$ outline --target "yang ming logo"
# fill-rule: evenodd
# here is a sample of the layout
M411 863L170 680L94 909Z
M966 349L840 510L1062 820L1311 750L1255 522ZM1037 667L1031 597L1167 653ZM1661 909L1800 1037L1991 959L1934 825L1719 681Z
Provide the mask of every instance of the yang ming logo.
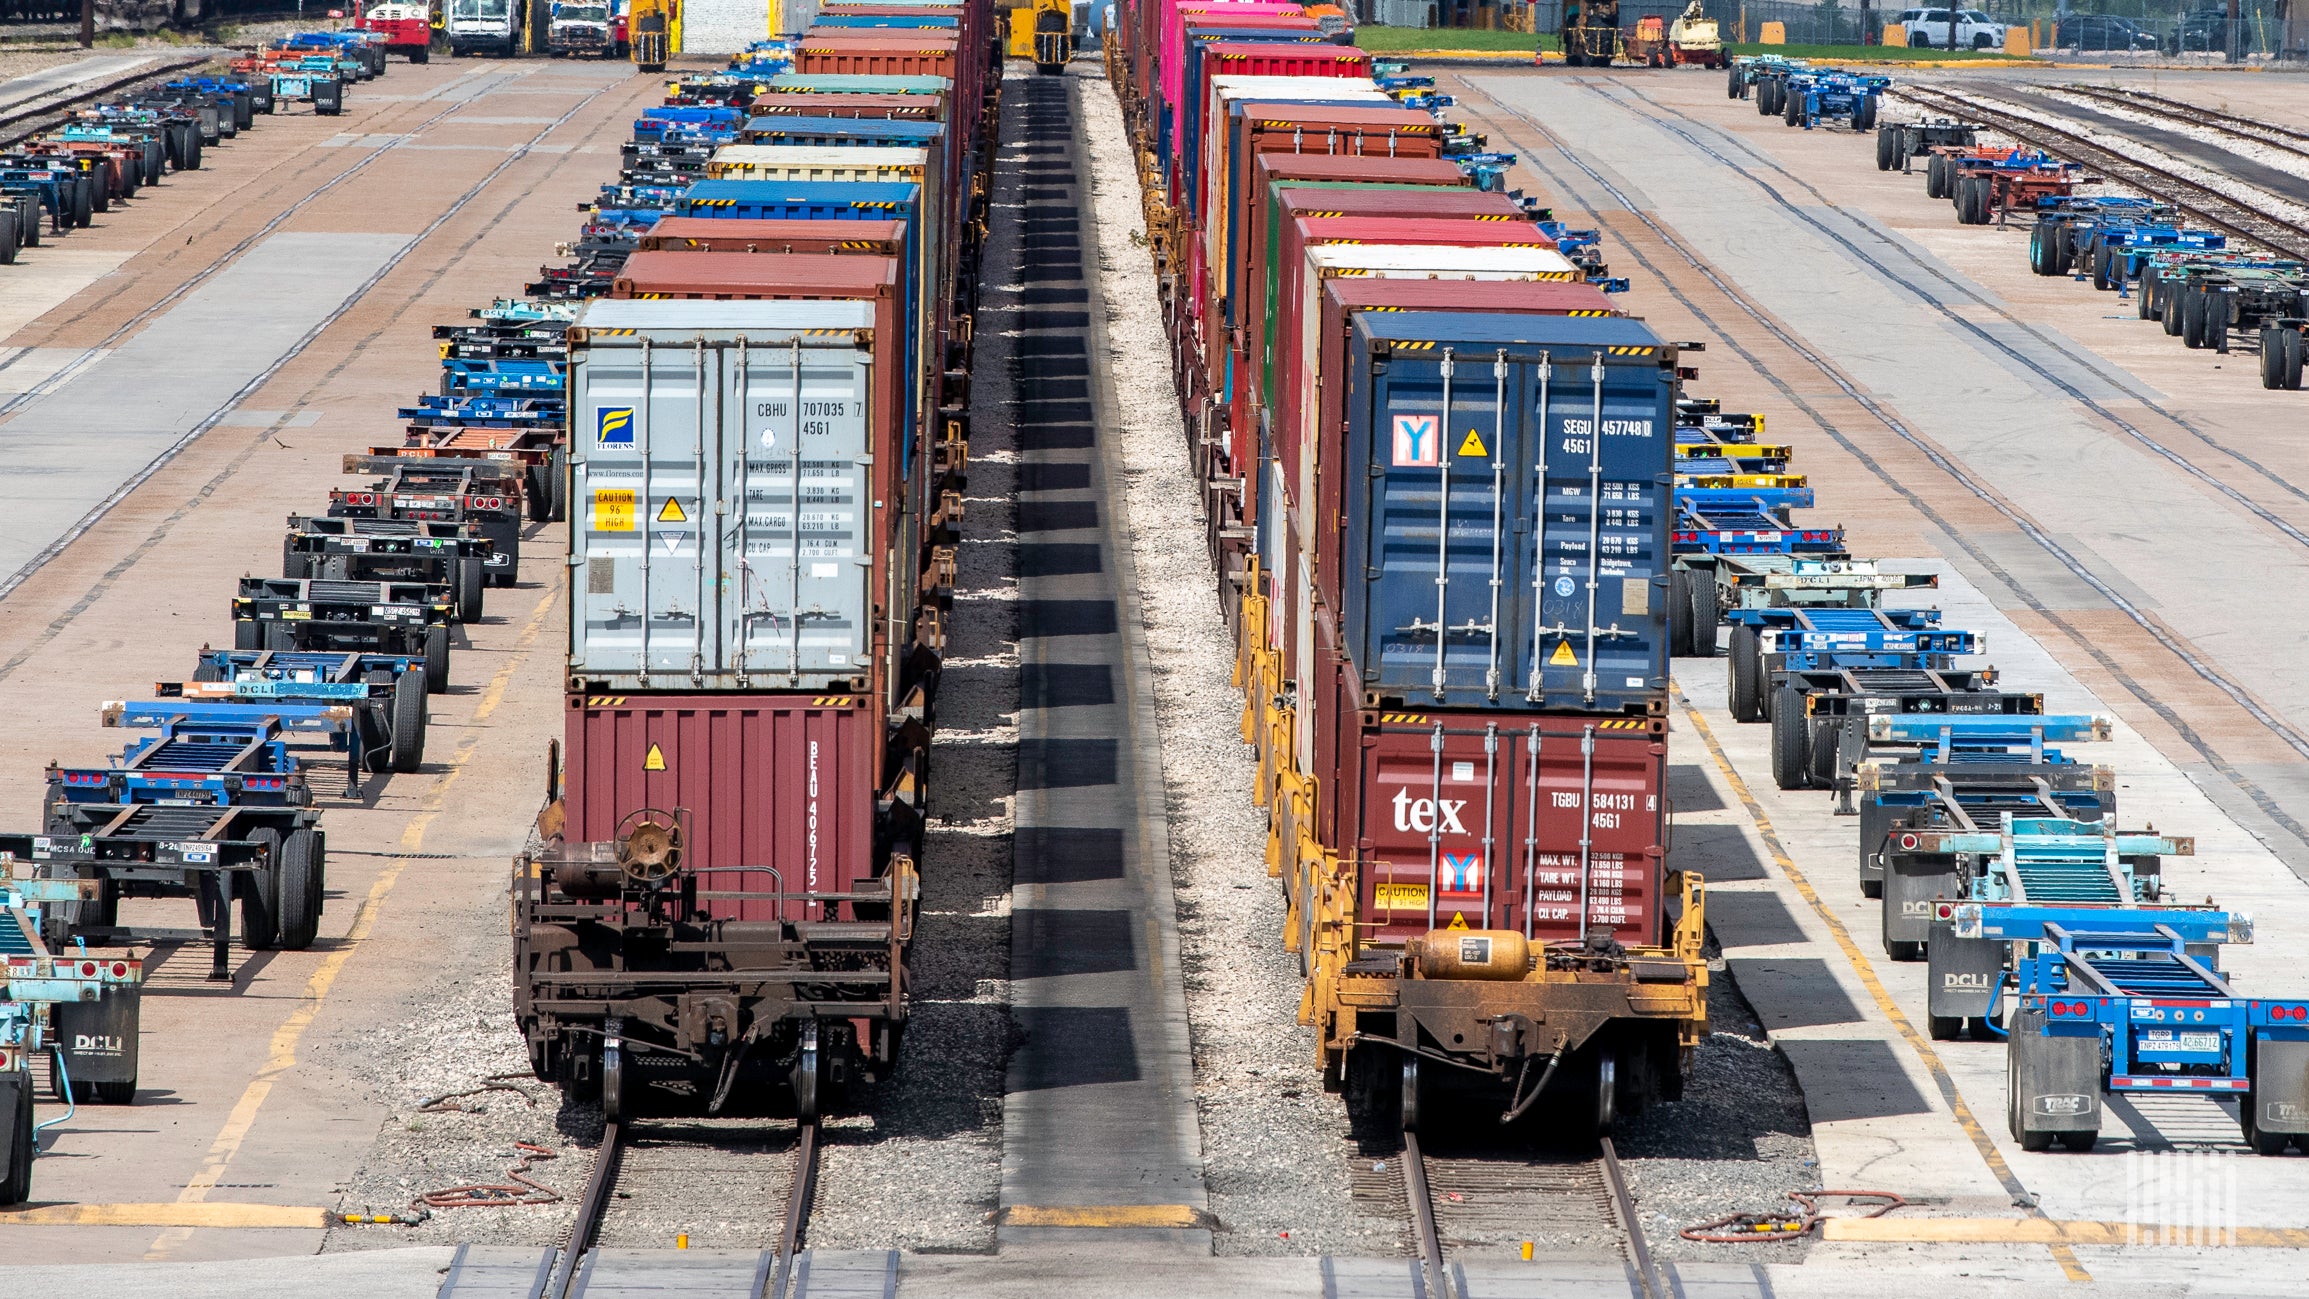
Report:
M629 407L605 407L597 409L597 445L605 447L617 446L630 447L634 444L633 425L634 409Z

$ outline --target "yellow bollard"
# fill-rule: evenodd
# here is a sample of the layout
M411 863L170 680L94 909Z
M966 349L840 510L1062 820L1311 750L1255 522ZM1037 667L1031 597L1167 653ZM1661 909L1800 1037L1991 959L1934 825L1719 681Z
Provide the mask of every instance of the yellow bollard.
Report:
M687 1250L689 1247L689 1236L687 1232L677 1234L675 1243L677 1250Z
M1520 1253L1523 1261L1532 1261L1534 1256L1534 1242L1528 1240L1521 1242Z

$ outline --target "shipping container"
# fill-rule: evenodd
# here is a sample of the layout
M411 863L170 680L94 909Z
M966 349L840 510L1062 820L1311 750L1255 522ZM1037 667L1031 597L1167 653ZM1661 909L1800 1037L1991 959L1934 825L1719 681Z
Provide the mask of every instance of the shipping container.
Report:
M705 252L860 254L903 257L906 251L905 222L896 221L774 220L713 219L692 217L662 217L637 239L637 251L678 250Z
M914 519L900 513L888 465L900 416L888 407L872 341L883 304L867 301L784 302L596 301L589 304L569 332L569 402L572 427L571 564L582 585L573 593L567 674L578 691L791 689L870 694L887 703L901 681L893 665L911 637L914 594L910 564ZM853 258L794 257L815 267L847 266ZM719 257L728 255L652 253L635 258Z
M1209 6L1197 14L1175 9L1165 37L1166 49L1158 75L1157 113L1154 128L1157 159L1166 181L1172 180L1181 142L1180 131L1188 106L1199 101L1187 91L1198 69L1203 46L1224 39L1311 42L1320 40L1319 26L1297 6L1229 5Z
M1232 77L1343 79L1364 87L1371 84L1369 56L1361 51L1329 44L1316 33L1218 33L1222 39L1209 39L1209 29L1190 28L1184 81L1179 107L1180 123L1174 143L1181 169L1174 177L1174 205L1188 212L1199 212L1201 181L1197 173L1204 151L1204 133L1224 124L1207 119L1213 82Z
M1676 350L1633 319L1362 312L1355 317L1345 368L1346 465L1361 467L1352 486L1342 473L1340 590L1323 593L1341 614L1346 654L1365 693L1425 706L1506 707L1646 713L1662 710L1667 683L1666 600L1670 560Z
M1664 719L1596 718L1523 712L1432 713L1345 708L1336 770L1322 782L1341 789L1342 860L1357 861L1366 943L1389 947L1434 929L1511 930L1538 942L1578 942L1590 928L1607 928L1616 941L1631 946L1654 946L1663 941L1661 909L1666 821L1666 727Z
M785 145L723 145L706 164L709 179L728 179L883 183L892 182L921 182L934 154L925 148L805 147Z
M915 121L943 121L943 96L916 94L775 93L753 97L747 109L752 116L814 116Z
M613 840L624 817L644 807L689 814L682 863L706 890L836 895L786 904L781 917L774 903L754 899L714 912L723 919L821 921L857 920L856 903L840 895L878 894L886 863L874 822L886 754L882 713L867 697L750 693L746 694L570 695L565 708L563 785L568 839L579 841ZM775 890L766 878L751 871L775 872Z
M678 37L678 52L685 55L724 55L742 52L753 43L774 35L774 0L690 0L675 11Z
M746 144L830 147L901 147L943 150L944 123L938 122L831 116L774 115L750 118L742 133Z
M809 75L787 73L770 77L763 83L771 95L809 94L846 94L948 96L955 88L951 78L941 75L885 75L825 74Z

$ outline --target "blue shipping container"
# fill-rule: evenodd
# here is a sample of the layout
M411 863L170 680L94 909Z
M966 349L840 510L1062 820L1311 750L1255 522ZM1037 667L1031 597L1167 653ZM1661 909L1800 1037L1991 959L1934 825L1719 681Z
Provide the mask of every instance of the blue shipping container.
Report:
M1673 491L1674 351L1638 320L1431 312L1357 312L1345 374L1349 473L1341 478L1345 521L1341 566L1346 641L1365 690L1432 706L1642 713L1658 706L1667 687L1667 600Z

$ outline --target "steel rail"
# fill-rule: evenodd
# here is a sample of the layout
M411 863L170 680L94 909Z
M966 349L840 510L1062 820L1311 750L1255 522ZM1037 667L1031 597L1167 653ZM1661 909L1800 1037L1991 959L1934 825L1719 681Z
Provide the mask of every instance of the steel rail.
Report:
M605 1123L597 1158L551 1281L545 1292L546 1299L569 1299L574 1285L578 1266L597 1235L617 1181L625 1136L625 1122L614 1120Z
M1637 1271L1639 1283L1646 1299L1662 1299L1668 1292L1662 1284L1641 1227L1641 1223L1612 1139L1607 1135L1599 1138L1599 1164L1608 1189L1614 1214L1627 1242L1630 1259Z
M177 74L215 61L216 55L201 55L167 60L94 85L78 88L52 96L27 107L13 108L0 115L0 147L12 146L52 128L57 114L147 81L165 80Z
M2309 132L2205 108L2148 91L2078 85L2067 85L2048 89L2136 111L2168 115L2192 124L2309 158Z
M778 1259L775 1277L767 1299L785 1299L792 1267L805 1236L816 1184L820 1126L814 1119L799 1124L794 1175L778 1249Z
M2287 257L2309 261L2309 227L2269 213L2204 184L2064 129L2013 113L1977 99L1960 98L1929 87L1904 87L1892 92L1930 110L1962 114L1979 119L2021 143L2102 171L2121 182L2167 201L2227 234L2259 244Z
M1403 1149L1400 1157L1408 1207L1411 1215L1425 1279L1426 1299L1451 1299L1424 1157L1416 1133L1408 1130L1403 1133Z

